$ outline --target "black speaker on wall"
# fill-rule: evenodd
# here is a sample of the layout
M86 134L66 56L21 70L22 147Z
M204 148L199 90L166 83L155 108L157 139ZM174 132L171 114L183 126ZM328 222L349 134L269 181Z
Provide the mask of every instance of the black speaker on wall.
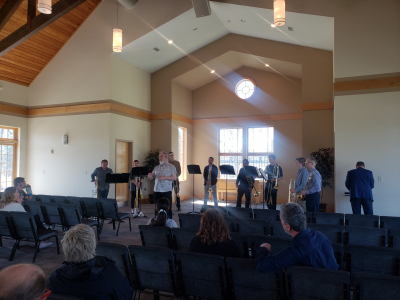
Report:
M211 10L210 5L208 0L192 0L192 3L195 11L196 17L197 18L198 18L211 15Z

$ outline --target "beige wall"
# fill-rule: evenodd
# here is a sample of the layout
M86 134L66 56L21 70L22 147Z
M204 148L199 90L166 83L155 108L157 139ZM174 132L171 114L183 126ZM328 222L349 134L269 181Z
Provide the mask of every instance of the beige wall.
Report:
M171 88L172 98L171 96L172 104L172 113L192 119L192 91L189 89L173 81L172 80Z
M0 81L0 102L3 102L10 103L18 105L27 106L28 104L28 94L29 88L27 87L4 81Z

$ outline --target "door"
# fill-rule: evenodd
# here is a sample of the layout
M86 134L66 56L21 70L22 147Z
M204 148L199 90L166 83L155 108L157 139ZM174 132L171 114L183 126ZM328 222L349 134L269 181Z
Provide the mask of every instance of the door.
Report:
M131 165L130 159L132 156L132 142L116 141L116 173L129 173ZM129 183L121 183L116 185L116 198L117 202L127 202L130 198L129 187Z

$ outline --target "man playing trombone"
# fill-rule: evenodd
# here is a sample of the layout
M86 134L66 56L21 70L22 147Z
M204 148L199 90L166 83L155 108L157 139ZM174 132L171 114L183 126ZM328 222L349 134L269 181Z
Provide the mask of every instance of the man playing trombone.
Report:
M204 169L203 175L204 179L204 205L203 209L205 212L206 208L210 190L211 191L213 196L214 204L216 206L218 206L217 191L217 186L216 186L218 179L218 168L213 164L214 160L213 156L208 158L208 164Z
M242 199L244 193L245 197L245 207L249 209L251 198L251 187L249 184L249 180L253 180L252 181L254 185L254 179L247 176L245 169L245 167L249 165L249 161L245 158L243 161L243 168L241 168L237 177L236 182L236 186L238 190L237 202L236 207L241 207Z
M265 191L265 200L269 209L271 209L276 210L276 206L278 186L278 182L282 180L283 178L283 174L282 169L276 162L276 155L272 154L268 156L270 164L266 167L265 172L268 176L268 181L266 182ZM270 201L272 198L272 202Z
M294 188L291 189L291 193L296 193L296 195L301 193L300 192L305 188L309 175L307 170L305 167L305 159L302 157L300 157L295 159L295 163L298 168L297 176L296 177L295 184ZM306 210L305 201L297 201L298 204L302 207L305 212Z

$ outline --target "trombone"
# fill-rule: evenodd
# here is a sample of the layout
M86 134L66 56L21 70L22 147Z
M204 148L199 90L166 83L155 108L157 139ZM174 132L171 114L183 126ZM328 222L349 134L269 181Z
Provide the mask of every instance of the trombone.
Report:
M297 203L297 200L296 193L292 193L291 190L291 189L295 187L295 179L291 178L290 180L289 189L289 193L288 202Z
M277 164L275 164L276 174L274 176L276 180L275 181L274 189L279 189L278 181L279 173L279 165Z

